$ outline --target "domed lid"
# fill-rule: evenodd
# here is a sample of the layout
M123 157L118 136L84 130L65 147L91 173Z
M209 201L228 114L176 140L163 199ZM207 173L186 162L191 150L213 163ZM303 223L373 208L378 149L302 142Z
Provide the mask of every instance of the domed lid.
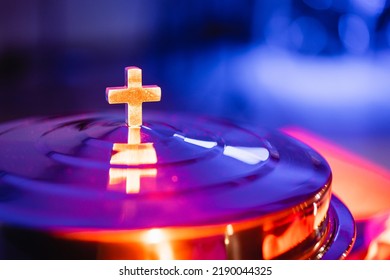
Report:
M0 221L37 228L57 228L140 229L162 227L193 226L223 224L270 215L315 200L328 189L331 178L331 171L325 160L311 148L277 131L267 131L258 127L246 128L224 121L204 117L156 112L145 114L143 122L141 116L141 102L159 100L159 88L147 87L143 97L129 102L120 99L117 94L125 88L108 89L106 98L113 103L127 102L130 110L138 113L129 117L126 123L120 113L92 114L62 117L26 119L0 125ZM128 74L128 94L143 88L140 79L140 72L134 68L129 68L127 73L136 75L130 79Z
M0 125L0 220L8 222L39 227L43 226L117 228L138 228L221 223L239 219L264 215L292 207L311 198L321 191L330 181L331 173L328 165L320 155L305 145L278 132L265 131L256 127L250 130L223 121L200 117L154 113L146 116L144 123L140 128L130 128L123 122L120 114L81 115L68 117L38 119L28 119Z

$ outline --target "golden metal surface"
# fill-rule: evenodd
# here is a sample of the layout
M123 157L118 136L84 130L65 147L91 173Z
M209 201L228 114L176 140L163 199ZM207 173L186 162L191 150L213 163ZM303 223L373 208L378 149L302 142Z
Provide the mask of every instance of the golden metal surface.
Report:
M293 259L306 259L316 258L322 248L328 246L327 242L331 233L328 228L329 224L326 219L331 197L330 181L321 191L308 200L292 208L269 215L242 221L233 221L228 224L219 224L196 226L155 228L132 230L88 230L84 229L56 232L54 235L73 240L99 242L99 257L103 259L189 259L198 258L207 259L207 253L215 258L215 253L225 259L276 259L280 258ZM257 243L252 239L247 243L249 237L259 239ZM311 245L300 248L306 244Z
M153 102L161 100L161 91L160 87L156 86L142 86L142 70L136 67L127 67L125 70L127 84L123 87L111 87L106 89L106 95L107 101L111 104L119 104L126 103L127 119L127 124L131 127L138 127L142 125L142 102Z

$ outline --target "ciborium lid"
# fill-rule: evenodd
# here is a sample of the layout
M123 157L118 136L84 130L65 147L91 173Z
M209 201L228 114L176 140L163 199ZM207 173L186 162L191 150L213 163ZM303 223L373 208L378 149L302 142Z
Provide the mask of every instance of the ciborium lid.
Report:
M257 127L248 128L223 120L191 115L157 112L142 113L142 102L160 100L160 88L142 86L139 68L127 68L128 85L123 88L107 89L107 99L113 103L127 103L130 113L126 119L121 112L44 118L31 118L0 125L0 221L7 224L47 232L63 239L99 242L106 244L147 244L184 242L191 253L177 253L173 258L202 258L204 253L193 253L197 240L201 243L211 238L222 248L210 258L322 258L335 242L337 230L345 230L349 235L329 258L342 258L349 250L354 238L354 225L349 213L339 201L331 202L331 171L325 159L310 147L278 131L270 131ZM144 95L129 103L126 99L139 92ZM342 220L346 227L340 228L341 212L345 216ZM117 95L123 91L126 98ZM125 258L138 258L132 254Z

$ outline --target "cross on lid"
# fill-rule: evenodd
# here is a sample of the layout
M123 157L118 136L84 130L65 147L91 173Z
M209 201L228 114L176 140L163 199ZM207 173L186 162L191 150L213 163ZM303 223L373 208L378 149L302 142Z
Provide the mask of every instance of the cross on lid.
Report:
M127 104L126 108L127 118L127 122L128 126L133 127L138 127L142 125L142 102L151 102L160 101L161 97L161 88L153 85L149 86L142 86L142 70L137 67L127 67L125 70L126 79L127 83L124 87L110 87L106 89L106 98L109 104L119 104L123 103Z

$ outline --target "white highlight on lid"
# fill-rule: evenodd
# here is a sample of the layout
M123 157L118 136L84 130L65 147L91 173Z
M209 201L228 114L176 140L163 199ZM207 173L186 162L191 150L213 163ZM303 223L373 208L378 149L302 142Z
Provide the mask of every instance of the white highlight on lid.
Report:
M227 156L231 157L248 164L254 165L259 163L260 162L265 161L269 158L270 154L268 150L266 148L258 147L244 147L236 146L238 147L229 146L225 146L223 153L226 157Z
M195 139L189 138L183 136L178 134L175 134L172 136L177 137L183 139L185 142L198 146L205 148L211 149L212 148L216 146L217 146L217 142L213 141L207 141Z

